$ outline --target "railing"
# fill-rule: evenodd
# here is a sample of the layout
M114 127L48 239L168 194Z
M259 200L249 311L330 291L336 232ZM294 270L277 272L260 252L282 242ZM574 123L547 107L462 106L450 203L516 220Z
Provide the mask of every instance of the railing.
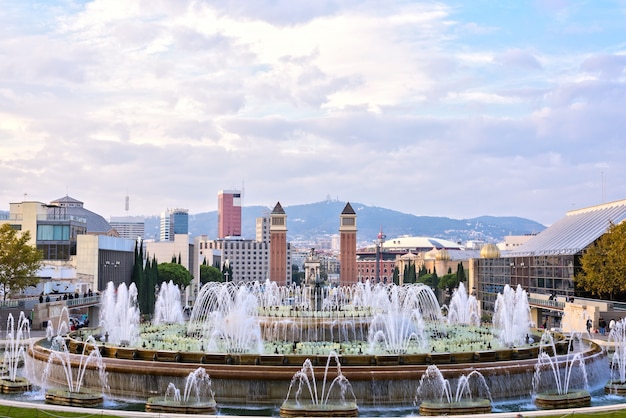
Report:
M100 302L100 296L98 295L93 295L95 296L82 297L70 299L65 300L66 303L68 307L71 307L83 305L92 305L99 304Z
M544 299L534 298L529 298L529 304L533 305L537 305L541 306L554 308L559 309L563 309L565 306L565 302L563 302L555 300Z
M0 309L9 308L15 308L19 306L19 304L20 300L1 300L0 303Z

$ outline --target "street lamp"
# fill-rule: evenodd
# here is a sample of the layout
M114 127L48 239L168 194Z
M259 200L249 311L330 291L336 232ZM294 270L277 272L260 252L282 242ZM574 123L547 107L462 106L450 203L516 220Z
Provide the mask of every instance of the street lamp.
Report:
M379 283L380 281L380 257L383 244L385 241L386 236L383 232L382 227L381 225L380 231L377 237L376 248L376 256L375 267L376 271L375 272L376 282Z

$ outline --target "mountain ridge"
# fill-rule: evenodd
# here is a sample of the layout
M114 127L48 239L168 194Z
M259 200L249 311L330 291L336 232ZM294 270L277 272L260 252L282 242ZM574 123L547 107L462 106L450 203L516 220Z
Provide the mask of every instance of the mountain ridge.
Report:
M373 242L382 228L387 238L403 236L426 236L464 243L473 240L488 242L502 242L507 235L523 235L536 234L544 230L546 226L526 218L511 216L502 217L486 215L465 219L456 219L444 217L412 215L390 209L367 205L356 202L349 202L357 215L357 241L362 242ZM318 202L288 206L283 206L287 219L288 241L312 241L338 234L340 215L347 202L336 200L326 200ZM206 235L210 238L217 238L217 211L189 214L189 233L191 237ZM256 232L256 218L270 215L272 208L263 206L244 206L242 210L242 237L248 239L254 239ZM146 217L145 234L146 239L159 239L159 216Z

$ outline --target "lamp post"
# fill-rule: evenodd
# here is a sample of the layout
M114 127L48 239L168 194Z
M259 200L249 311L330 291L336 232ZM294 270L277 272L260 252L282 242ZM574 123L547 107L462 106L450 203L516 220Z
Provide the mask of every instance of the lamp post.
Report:
M382 250L382 247L386 237L386 236L383 232L382 227L381 225L380 231L377 237L376 246L376 250L375 271L376 283L380 283L380 258Z

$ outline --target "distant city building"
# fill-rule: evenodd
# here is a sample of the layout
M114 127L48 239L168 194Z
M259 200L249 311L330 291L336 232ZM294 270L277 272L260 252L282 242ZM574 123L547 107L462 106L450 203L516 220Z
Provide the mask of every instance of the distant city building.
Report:
M115 229L121 238L133 239L135 240L139 237L143 239L145 232L145 218L140 216L124 216L122 217L111 217L109 222L112 228Z
M238 237L242 235L241 229L242 221L242 195L241 191L235 190L220 190L218 193L218 238L234 237Z
M188 226L188 209L169 209L161 213L160 218L160 241L172 241L175 235L184 234L188 234L189 229Z

